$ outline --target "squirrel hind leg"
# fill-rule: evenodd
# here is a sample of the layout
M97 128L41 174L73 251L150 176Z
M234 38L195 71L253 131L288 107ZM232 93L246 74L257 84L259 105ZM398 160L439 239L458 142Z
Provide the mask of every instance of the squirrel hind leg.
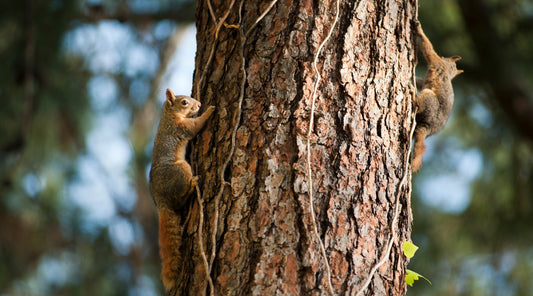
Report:
M173 288L169 290L167 295L170 296L174 296L178 295L177 291L177 287L174 286Z
M415 172L419 170L422 164L422 157L425 151L425 147L424 140L426 137L426 128L422 127L415 129L414 138L414 149L413 153L414 153L412 160L412 170Z
M197 176L192 176L190 183L189 189L187 193L186 192L186 196L190 195L195 192L197 185L198 187L198 183L199 177Z

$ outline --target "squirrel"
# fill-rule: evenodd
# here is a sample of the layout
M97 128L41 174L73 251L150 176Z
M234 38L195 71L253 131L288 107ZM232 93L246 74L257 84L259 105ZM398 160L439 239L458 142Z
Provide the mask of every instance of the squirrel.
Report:
M425 150L424 139L438 132L444 127L451 112L454 100L454 94L451 80L464 71L457 69L455 62L462 58L459 56L453 56L448 58L439 56L435 51L430 41L424 33L419 22L417 20L415 24L418 36L420 37L420 47L423 55L428 65L428 69L424 79L417 78L417 87L420 93L415 97L416 117L416 127L414 133L414 155L412 161L412 167L415 172L420 169L422 162L422 156Z
M181 215L190 195L194 192L199 178L192 175L192 170L185 158L187 144L203 127L214 111L215 107L211 106L200 117L190 118L198 113L202 103L192 98L185 96L176 96L171 90L166 89L166 99L162 111L161 119L155 137L149 181L150 191L159 213L159 235L160 255L162 262L161 276L166 291L171 294L175 294L178 266L180 260L178 251L180 246L180 228L179 223Z

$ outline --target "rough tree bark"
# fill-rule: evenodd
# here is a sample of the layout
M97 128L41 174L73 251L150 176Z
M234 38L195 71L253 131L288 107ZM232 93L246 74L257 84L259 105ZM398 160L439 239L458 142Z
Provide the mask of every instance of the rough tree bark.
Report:
M415 62L415 41L411 25L416 13L416 1L339 0L340 8L337 19L337 0L322 1L294 0L264 1L237 0L215 1L200 0L197 5L197 47L194 96L206 106L215 104L217 111L193 147L193 167L200 178L201 203L203 207L203 229L198 227L201 218L198 200L192 200L189 214L183 220L181 274L178 295L196 295L212 292L205 277L208 266L216 295L330 295L328 269L321 247L322 243L331 271L331 289L338 295L379 295L401 295L405 294L404 271L407 263L401 251L401 243L410 238L410 169L405 170L412 122L413 78ZM310 209L307 138L311 117L314 121L309 143L314 214ZM318 76L314 67L314 57L321 79L313 96ZM212 240L217 210L216 241ZM314 232L313 213L319 236ZM382 257L384 265L375 268ZM364 285L374 269L368 285ZM392 238L390 253L387 247ZM322 52L316 56L323 42Z

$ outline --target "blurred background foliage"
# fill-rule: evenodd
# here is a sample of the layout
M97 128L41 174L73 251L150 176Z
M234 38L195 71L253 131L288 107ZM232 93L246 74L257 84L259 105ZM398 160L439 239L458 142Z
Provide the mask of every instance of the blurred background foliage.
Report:
M165 88L170 86L178 93L190 94L194 64L194 1L142 0L69 1L65 0L2 1L0 7L0 97L0 231L0 295L160 295L156 212L147 188L147 174L154 131ZM456 102L448 126L438 135L428 139L428 150L422 170L414 178L413 210L414 214L413 240L420 248L408 267L429 278L434 285L418 282L408 291L408 295L533 295L533 115L533 0L425 0L420 2L419 19L440 55L462 55L458 66L466 71L455 79ZM424 74L424 61L420 57L419 75Z

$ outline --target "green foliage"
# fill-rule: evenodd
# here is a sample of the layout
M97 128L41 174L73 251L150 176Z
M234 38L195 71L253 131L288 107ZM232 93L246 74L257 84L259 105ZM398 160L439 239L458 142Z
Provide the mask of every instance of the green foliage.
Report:
M409 269L406 269L406 276L405 280L408 285L412 287L414 283L414 281L419 280L420 277L424 279L429 283L431 284L431 282L425 277ZM406 241L402 244L402 248L406 257L410 259L414 256L419 247L408 241Z
M417 246L412 243L408 241L406 241L402 244L402 248L404 252L404 255L408 258L412 258L415 254L418 249L418 246Z
M465 11L466 4L474 1L431 1L420 1L419 18L437 51L443 55L459 55L463 57L458 66L466 71L454 80L455 102L451 117L443 132L428 139L428 152L421 172L415 176L413 183L415 188L413 239L423 242L424 253L412 263L414 270L423 270L432 276L433 286L417 285L409 291L421 295L532 295L533 284L522 276L533 274L533 260L531 256L533 237L530 230L533 218L533 158L532 139L527 137L515 116L505 109L502 100L510 102L514 87L507 89L507 93L500 94L502 86L516 82L523 87L523 107L532 104L533 90L531 83L533 76L533 39L525 36L531 36L531 9L533 2L528 0L489 0L477 1L476 11ZM460 198L465 200L464 207L451 211L447 209L459 195L458 185L442 184L430 188L423 185L433 180L446 177L462 180L464 195ZM484 35L479 32L470 32L470 24L465 20L474 15L491 22L490 34ZM490 47L477 44L480 40L480 36L499 41ZM484 17L481 13L488 13L489 17ZM478 160L472 162L472 155Z
M425 277L411 270L407 269L406 270L406 280L405 278L406 284L407 284L412 287L414 283L414 281L419 280L420 277L424 279L430 284L432 283Z

